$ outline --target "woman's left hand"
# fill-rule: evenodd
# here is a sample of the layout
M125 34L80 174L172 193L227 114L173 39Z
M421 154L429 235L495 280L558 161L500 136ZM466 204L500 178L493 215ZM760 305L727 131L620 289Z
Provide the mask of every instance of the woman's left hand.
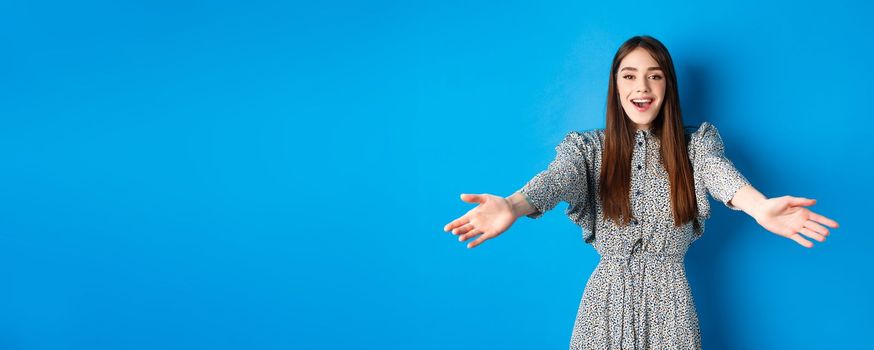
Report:
M764 201L758 215L754 218L762 227L771 232L790 239L807 248L811 248L814 244L800 236L803 235L823 243L829 234L829 230L822 225L838 228L838 223L814 212L804 207L815 205L816 199L788 196L771 198Z

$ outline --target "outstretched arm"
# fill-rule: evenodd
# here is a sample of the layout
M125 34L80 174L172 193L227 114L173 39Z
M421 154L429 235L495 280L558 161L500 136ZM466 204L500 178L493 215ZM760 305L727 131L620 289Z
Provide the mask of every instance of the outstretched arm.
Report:
M556 156L546 169L538 173L521 188L507 198L488 194L462 194L461 199L466 202L477 203L476 207L444 226L443 230L458 236L459 241L464 242L474 237L480 236L467 244L468 248L476 247L486 240L496 237L507 230L519 217L526 216L533 218L539 217L562 201L569 203L580 203L586 196L586 169L584 161L589 149L579 132L573 131L568 133L560 144L556 147Z
M743 211L755 219L762 227L771 232L790 239L807 248L811 248L814 244L800 236L803 235L823 243L830 232L824 225L834 228L838 228L838 223L833 220L809 210L804 206L813 206L817 200L800 197L787 196L768 198L758 191L751 185L747 184L740 188L728 203Z

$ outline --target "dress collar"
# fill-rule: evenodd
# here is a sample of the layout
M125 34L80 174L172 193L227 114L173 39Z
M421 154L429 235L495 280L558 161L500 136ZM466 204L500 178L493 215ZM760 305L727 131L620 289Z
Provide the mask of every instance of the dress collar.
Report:
M651 129L640 129L635 131L635 134L634 138L639 142L645 141L648 142L652 142L658 144L660 140L654 134Z

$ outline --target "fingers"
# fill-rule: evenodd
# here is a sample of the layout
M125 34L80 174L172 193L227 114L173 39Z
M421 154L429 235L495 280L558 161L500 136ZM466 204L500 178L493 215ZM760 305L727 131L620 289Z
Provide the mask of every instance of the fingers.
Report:
M456 235L461 235L465 234L474 229L473 223L469 223L467 224L452 230L452 233Z
M807 228L822 235L827 235L829 234L829 230L815 222L811 220L807 220L804 224L803 228L804 227Z
M798 233L795 233L787 237L795 241L799 244L807 248L811 248L813 245L812 243L806 240Z
M476 208L469 211L464 215L457 219L444 226L443 230L446 232L462 226L470 222L470 215ZM478 194L461 194L461 199L466 202L481 203L485 201L485 196Z
M459 241L463 242L475 236L480 235L476 240L467 244L467 248L473 248L479 245L484 241L491 238L491 235L485 234L483 230L476 228L471 224L469 224L457 229L459 231L464 231L459 236Z
M796 206L811 206L815 204L816 200L802 197L797 197L789 196L789 201L787 202L791 205Z
M481 229L477 228L473 228L468 231L468 232L464 234L459 236L459 241L463 242L474 236L484 233Z
M467 248L473 248L479 245L486 240L491 238L491 236L484 234L477 239L467 245Z
M815 204L817 200L803 197L784 196L788 198L788 204L795 206L811 206ZM811 212L810 213L810 218L815 221L829 226L833 228L837 228L838 224L837 222L824 216Z
M459 241L463 242L475 236L480 235L480 237L474 241L467 244L467 248L473 248L479 245L484 241L492 237L484 233L482 229L476 227L469 219L469 215L466 215L448 224L444 227L444 231L452 231L453 234L458 235Z
M466 214L461 217L455 220L444 226L444 231L447 232L454 229L458 227L460 227L468 223L469 223L469 215Z
M824 242L826 238L825 237L825 236L810 229L805 227L804 227L799 230L799 232L820 242Z
M810 212L810 216L809 214L810 219L821 223L829 226L833 228L837 228L838 227L838 223L833 220L830 219L819 214L812 212Z
M461 194L461 199L466 202L475 203L482 203L485 201L485 197L483 195L479 194Z

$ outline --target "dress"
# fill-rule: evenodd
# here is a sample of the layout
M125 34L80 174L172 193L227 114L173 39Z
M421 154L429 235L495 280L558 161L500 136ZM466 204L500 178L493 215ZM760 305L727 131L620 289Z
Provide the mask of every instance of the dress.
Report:
M566 215L582 228L583 241L593 245L600 256L600 261L586 283L570 340L570 349L701 349L701 339L697 313L685 270L684 257L690 244L703 234L705 220L711 215L707 192L733 210L741 210L728 203L737 191L749 182L724 155L723 142L715 126L706 121L698 127L684 127L694 176L695 192L698 208L697 229L691 221L674 228L667 172L661 164L660 141L650 130L636 130L632 160L631 205L633 219L630 225L621 227L602 217L602 206L598 193L604 130L570 131L556 148L557 155L547 168L528 181L519 191L536 210L529 218L538 218L562 201L568 202Z

